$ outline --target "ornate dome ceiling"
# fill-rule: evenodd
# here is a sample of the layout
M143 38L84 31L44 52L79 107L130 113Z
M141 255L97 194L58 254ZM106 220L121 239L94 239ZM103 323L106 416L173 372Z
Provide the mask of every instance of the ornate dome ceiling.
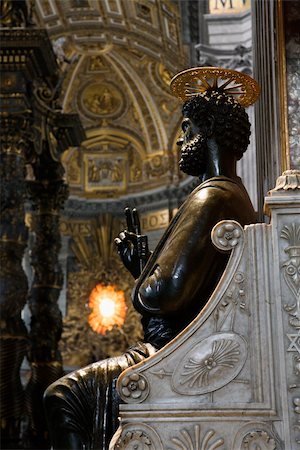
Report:
M79 113L87 138L80 149L71 149L63 155L71 194L89 198L116 198L171 184L178 181L176 141L181 117L180 104L171 94L169 88L170 78L179 71L187 67L187 59L181 40L179 8L176 2L162 0L36 0L35 11L40 26L47 28L64 75L62 82L62 101L65 112L75 112Z

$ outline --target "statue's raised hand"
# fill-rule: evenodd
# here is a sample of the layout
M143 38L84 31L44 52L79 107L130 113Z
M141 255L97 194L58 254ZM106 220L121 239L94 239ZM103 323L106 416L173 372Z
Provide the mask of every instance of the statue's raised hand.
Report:
M137 210L134 208L131 212L130 208L125 208L125 213L127 228L118 235L120 236L114 240L123 263L135 279L139 277L150 255L147 236L141 234L141 229L139 217Z

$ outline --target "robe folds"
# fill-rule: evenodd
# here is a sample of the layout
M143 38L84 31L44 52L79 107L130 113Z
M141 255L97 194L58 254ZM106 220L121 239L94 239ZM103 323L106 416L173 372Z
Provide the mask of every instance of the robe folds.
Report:
M239 177L232 179L222 176L217 176L202 183L193 191L177 212L151 256L136 283L132 295L133 304L142 315L145 343L139 343L120 356L97 362L69 374L53 383L46 391L44 400L50 435L54 450L70 449L77 450L107 450L112 437L118 426L118 416L120 399L116 389L116 380L122 371L148 357L169 342L192 321L206 304L217 284L227 264L228 256L216 250L211 241L211 230L219 221L228 219L238 221L242 226L256 222L256 215L248 195Z

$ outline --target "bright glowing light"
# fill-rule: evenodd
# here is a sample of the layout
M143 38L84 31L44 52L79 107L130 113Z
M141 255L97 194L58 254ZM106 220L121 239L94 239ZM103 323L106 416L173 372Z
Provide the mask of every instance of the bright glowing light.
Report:
M122 326L125 319L127 307L125 301L125 296L123 291L119 290L113 285L108 285L98 284L92 291L89 298L89 308L91 309L91 313L88 318L89 324L93 330L100 334L104 334L115 326Z
M115 312L115 301L112 299L108 298L104 298L100 300L99 305L99 311L102 316L107 318L112 317L114 316Z

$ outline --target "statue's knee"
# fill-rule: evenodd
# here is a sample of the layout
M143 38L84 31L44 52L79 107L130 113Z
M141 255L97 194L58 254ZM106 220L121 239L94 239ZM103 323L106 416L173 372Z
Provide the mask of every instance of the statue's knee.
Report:
M64 403L65 394L64 392L66 388L60 379L59 379L47 387L47 388L44 393L44 406L46 410L46 414L48 414L54 407L54 409L60 405L63 401Z
M58 387L58 383L56 382L55 382L48 386L44 393L44 403L48 403L51 399L57 397L59 393Z

